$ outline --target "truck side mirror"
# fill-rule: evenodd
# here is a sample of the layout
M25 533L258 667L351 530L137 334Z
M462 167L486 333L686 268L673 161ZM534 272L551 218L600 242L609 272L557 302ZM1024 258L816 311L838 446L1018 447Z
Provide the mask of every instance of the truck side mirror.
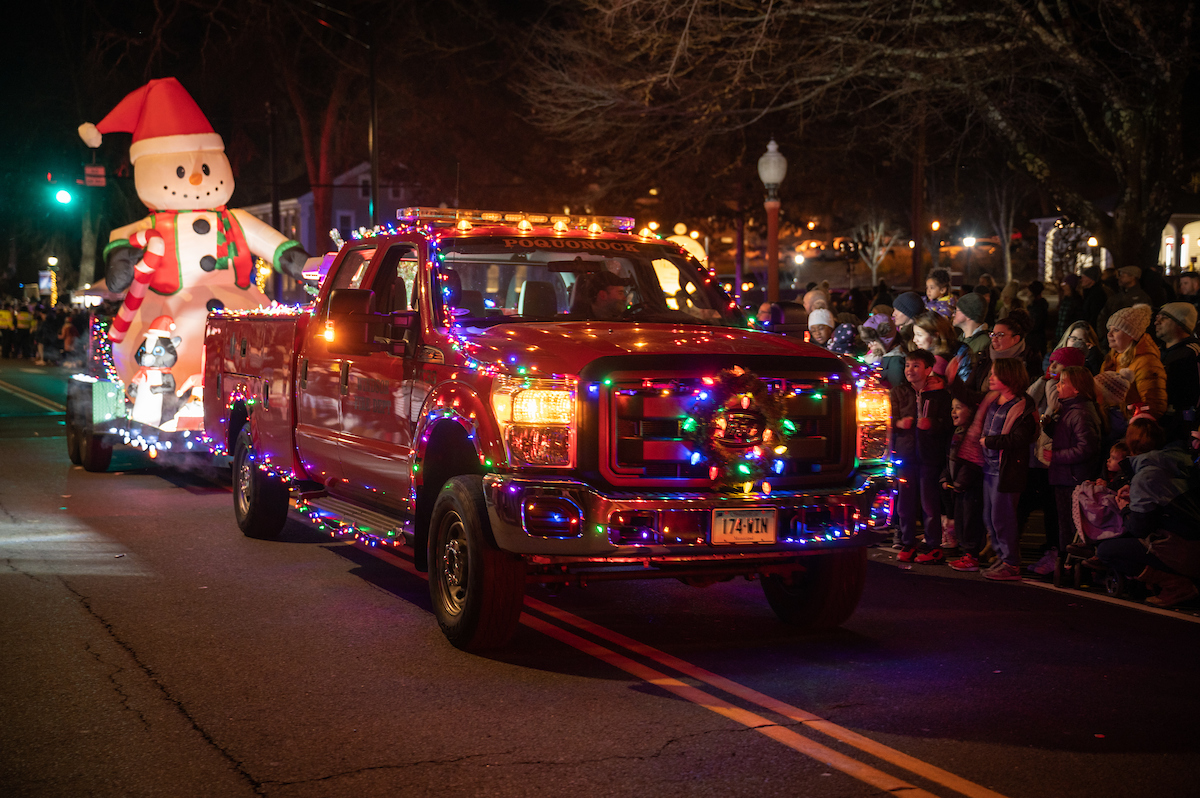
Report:
M325 333L329 351L334 354L360 355L383 350L383 346L375 342L371 326L379 324L382 319L372 312L374 304L374 292L366 289L346 289L335 289L330 293Z

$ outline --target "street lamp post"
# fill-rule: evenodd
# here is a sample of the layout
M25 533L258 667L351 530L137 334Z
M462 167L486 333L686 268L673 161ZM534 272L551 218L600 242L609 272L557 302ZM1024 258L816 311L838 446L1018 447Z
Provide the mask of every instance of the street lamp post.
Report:
M963 276L964 281L969 278L972 256L976 241L975 237L968 236L963 238L962 243L967 252L966 263L964 267Z
M1098 239L1094 236L1092 236L1086 241L1089 248L1089 255L1092 266L1097 266L1097 255Z
M767 152L758 160L758 173L767 190L767 197L764 204L767 214L767 272L768 280L767 301L773 303L779 302L778 230L780 202L777 195L777 189L787 172L787 160L779 151L776 143L773 139L768 143Z

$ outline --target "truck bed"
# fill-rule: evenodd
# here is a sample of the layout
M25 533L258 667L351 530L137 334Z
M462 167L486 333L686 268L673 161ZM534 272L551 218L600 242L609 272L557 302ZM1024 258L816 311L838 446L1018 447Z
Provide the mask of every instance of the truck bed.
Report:
M253 433L272 470L291 476L295 468L295 353L310 317L308 310L279 309L249 313L214 313L209 316L206 335L205 364L205 431L214 453L232 453L238 432L247 419L233 409L243 404L254 409L249 418Z

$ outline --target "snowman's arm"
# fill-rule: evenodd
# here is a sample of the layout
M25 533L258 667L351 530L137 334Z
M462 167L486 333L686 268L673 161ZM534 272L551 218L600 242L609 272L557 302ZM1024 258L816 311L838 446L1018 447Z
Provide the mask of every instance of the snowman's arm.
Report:
M235 208L230 211L242 229L251 253L270 262L274 271L287 274L299 280L304 264L308 257L298 241L288 239L280 232L243 209Z
M111 231L109 244L106 248L106 252L115 245L125 244L127 247L129 238L135 233L142 230L149 229L153 226L153 216L149 216L122 227L116 228Z
M131 244L129 239L136 233L153 227L153 216L148 216L138 221L113 230L110 234L110 240L103 250L102 256L106 265L105 280L109 289L118 292L126 290L133 283L135 266L140 257L141 250Z

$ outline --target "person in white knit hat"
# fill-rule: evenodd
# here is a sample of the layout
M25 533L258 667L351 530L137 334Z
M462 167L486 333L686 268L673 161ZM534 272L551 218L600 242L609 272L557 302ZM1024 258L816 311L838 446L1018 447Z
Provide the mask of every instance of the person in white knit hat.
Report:
M1101 373L1129 368L1132 372L1132 381L1125 400L1128 418L1138 410L1143 408L1156 419L1161 418L1167 407L1166 376L1158 347L1146 332L1151 320L1152 311L1149 305L1140 304L1119 309L1107 319L1107 336L1110 350L1101 368Z
M808 326L812 342L826 348L831 338L836 325L832 312L824 308L817 308L810 313L808 319Z

